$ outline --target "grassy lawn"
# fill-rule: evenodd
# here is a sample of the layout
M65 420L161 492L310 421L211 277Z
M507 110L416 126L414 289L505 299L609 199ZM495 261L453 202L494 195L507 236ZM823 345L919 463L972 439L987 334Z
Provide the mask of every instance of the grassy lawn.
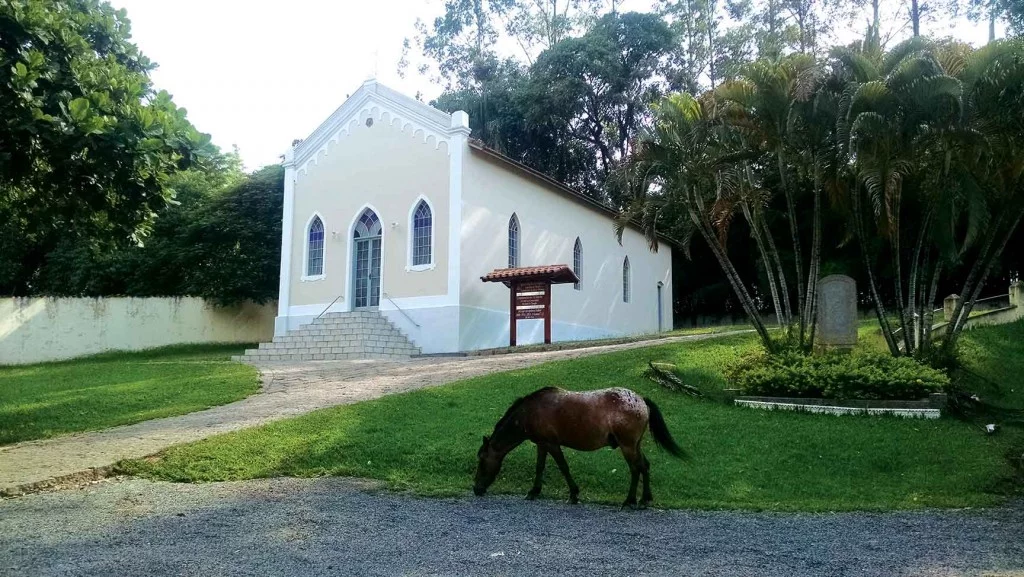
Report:
M107 353L68 361L21 366L0 366L0 445L122 425L157 418L183 414L238 400L255 393L259 388L258 373L254 368L230 361L231 354L240 354L246 345L195 345L168 347L138 352Z
M123 472L172 481L216 481L278 476L349 475L383 480L389 487L429 495L469 495L479 442L515 398L548 384L579 390L626 385L658 402L677 441L695 456L692 463L677 462L646 439L656 506L664 507L735 508L762 510L879 510L899 508L989 506L1001 503L1010 492L1013 469L1004 455L1024 440L1019 428L987 437L975 427L949 418L932 421L766 412L719 403L724 384L720 369L756 344L752 336L744 335L692 343L663 345L553 363L326 410L169 449L156 459L123 462ZM607 449L593 453L566 452L584 501L618 504L628 487L628 471L619 453ZM510 454L492 492L526 495L532 480L534 449L527 443ZM662 390L640 375L649 360L677 362L682 377L707 392L701 401ZM545 497L566 498L565 484L552 462L545 472Z
M983 399L998 405L1013 408L1024 408L1024 326L1024 320L1007 325L969 329L962 341L961 351L965 360L965 366L970 372L965 378Z

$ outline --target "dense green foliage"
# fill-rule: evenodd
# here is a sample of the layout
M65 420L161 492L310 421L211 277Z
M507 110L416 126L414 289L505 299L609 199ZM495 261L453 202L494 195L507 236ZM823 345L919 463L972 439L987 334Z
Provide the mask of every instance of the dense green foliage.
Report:
M618 208L632 208L621 180L606 177L636 153L637 137L659 129L649 107L674 90L691 94L714 113L705 120L733 127L717 153L730 160L730 170L711 170L700 213L724 249L699 244L692 259L678 260L673 309L676 315L775 313L779 324L795 327L794 340L812 345L817 278L834 272L857 276L862 306L878 308L881 323L894 308L896 321L887 327L893 355L901 349L933 357L924 312L946 294L1002 291L1023 264L1019 253L999 253L999 237L1018 243L1024 236L1009 217L985 229L986 218L1004 213L1005 194L993 204L992 179L978 183L987 199L969 193L973 185L959 175L963 165L941 166L947 151L982 160L973 169L976 176L991 159L980 153L996 142L992 129L1002 124L971 107L993 96L984 93L990 79L1016 83L1006 44L974 52L958 42L930 42L919 37L921 25L959 15L1011 24L1020 1L919 1L906 11L881 2L790 0L723 2L716 0L661 0L652 14L618 13L614 2L452 0L432 26L420 25L419 45L449 88L433 103L444 110L468 110L474 136L514 158ZM693 216L680 206L662 206L643 218L684 241ZM866 40L847 46L828 46L841 28L865 23L850 16L862 9L868 15ZM927 206L918 193L939 184L949 193ZM1011 87L1002 93L1001 111L1020 117ZM918 251L915 242L921 228L935 243ZM502 37L520 49L510 56L497 50ZM717 252L728 254L730 262L723 278ZM987 250L979 229L997 239ZM1010 120L1005 133L1016 133Z
M942 372L924 365L913 359L888 355L858 353L848 354L835 352L811 356L793 350L769 355L760 352L750 355L728 370L727 375L733 385L747 395L812 398L851 399L882 399L915 400L924 398L933 393L941 392L948 388L951 380Z
M552 363L330 409L168 449L155 459L124 462L122 471L158 479L189 482L288 476L347 475L380 479L390 487L432 495L469 495L481 436L488 433L514 398L548 385L580 390L623 385L650 397L660 406L673 437L695 458L682 463L655 447L648 434L644 449L650 461L655 507L681 507L827 511L860 509L989 506L1003 502L1012 489L1008 481L1015 472L1003 455L1024 437L1016 428L990 438L973 426L952 419L926 420L868 417L840 417L754 410L718 402L728 384L720 369L758 347L754 337L743 336L643 348ZM583 501L620 504L628 485L628 469L618 451L603 450L590 453L565 451ZM491 492L525 495L532 483L536 451L528 443L511 452ZM681 379L704 390L704 400L666 391L642 376L649 360L676 363ZM567 491L556 467L547 467L543 496L565 498Z
M0 366L0 445L34 439L42 439L75 432L95 430L192 412L238 400L257 392L259 388L258 373L254 368L230 361L229 356L242 353L245 345L190 345L161 348L132 353L107 353L68 361L21 366Z
M215 152L208 135L200 134L187 120L185 110L177 107L166 92L155 92L147 75L154 65L129 41L130 30L124 13L98 0L1 0L0 9L0 256L0 294L26 294L34 290L49 254L61 243L128 242L143 237L154 217L173 196L167 182L175 172L205 163Z
M131 296L201 296L224 306L248 300L262 302L276 298L278 289L283 181L283 168L272 166L248 176L233 173L185 171L172 177L179 201L161 211L144 243L123 245L94 242L61 242L50 254L39 276L39 293L51 295L96 296L122 295Z
M245 177L237 153L222 154L187 121L185 110L175 106L168 93L154 91L148 74L155 67L131 42L127 15L98 0L0 0L0 171L0 295L107 296L203 296L221 304L274 298L277 292L283 172L277 166Z
M942 356L950 357L975 301L1024 217L1024 128L1024 40L999 41L976 50L962 43L913 38L884 52L871 34L863 42L834 49L826 60L802 53L751 63L738 78L699 95L673 94L654 107L655 123L618 175L634 194L620 221L642 222L653 244L663 231L685 241L697 235L710 247L737 298L769 350L776 348L761 319L754 286L736 267L727 241L734 223L742 220L757 252L775 316L794 341L809 351L814 345L818 279L822 276L823 246L850 243L858 248L866 288L891 354L934 358L933 312L942 278L956 279L965 302L942 331Z

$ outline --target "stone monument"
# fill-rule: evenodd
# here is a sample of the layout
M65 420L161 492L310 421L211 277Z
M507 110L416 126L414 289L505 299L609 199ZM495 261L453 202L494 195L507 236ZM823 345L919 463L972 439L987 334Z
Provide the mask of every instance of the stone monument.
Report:
M818 284L818 295L816 341L818 345L825 347L851 348L857 344L857 296L855 279L844 275L831 275L821 279Z

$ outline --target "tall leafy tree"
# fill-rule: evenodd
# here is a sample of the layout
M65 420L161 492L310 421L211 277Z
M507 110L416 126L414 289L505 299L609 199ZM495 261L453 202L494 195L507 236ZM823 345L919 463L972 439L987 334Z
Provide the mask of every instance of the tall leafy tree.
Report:
M130 27L124 13L99 0L0 0L0 231L0 294L27 294L31 289L47 256L60 242L108 238L137 239L143 237L153 217L173 196L167 181L174 172L205 161L214 151L208 136L198 132L166 92L155 92L147 75L154 65L130 42Z
M673 44L673 33L659 16L650 14L626 13L606 15L582 37L566 39L543 53L530 71L530 100L534 105L528 121L565 126L574 139L592 150L597 160L596 170L603 182L629 153L632 140L648 118L647 107L662 94L662 86L656 74Z

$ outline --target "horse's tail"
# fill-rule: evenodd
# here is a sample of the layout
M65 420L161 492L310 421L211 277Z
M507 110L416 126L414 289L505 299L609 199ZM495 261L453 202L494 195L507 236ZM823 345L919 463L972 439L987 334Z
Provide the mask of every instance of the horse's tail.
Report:
M645 396L643 399L649 410L649 426L656 444L674 456L684 460L689 460L690 456L680 447L675 442L668 430L662 415L656 404Z

